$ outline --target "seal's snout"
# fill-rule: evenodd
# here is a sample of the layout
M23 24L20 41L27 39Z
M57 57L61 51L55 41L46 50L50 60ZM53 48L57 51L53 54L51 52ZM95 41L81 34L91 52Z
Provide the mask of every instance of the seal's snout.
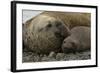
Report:
M64 53L74 53L75 51L75 49L76 47L74 42L70 42L68 41L70 40L66 39L63 41L62 50Z
M56 37L62 37L61 33L59 32L61 31L56 31L55 34Z
M68 27L66 27L63 23L59 28L61 35L65 38L69 36L70 35L70 31Z
M74 48L62 47L62 51L65 53L74 53L75 52L75 48Z

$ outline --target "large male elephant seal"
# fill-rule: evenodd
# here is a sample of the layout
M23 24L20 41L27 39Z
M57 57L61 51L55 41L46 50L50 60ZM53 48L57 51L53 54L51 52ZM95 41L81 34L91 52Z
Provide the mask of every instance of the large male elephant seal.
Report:
M91 43L91 39L90 32L90 30L91 32L90 27L80 26L76 27L74 27L71 31L71 35L64 39L62 46L62 48L63 52L68 53L73 52L75 52L78 51L76 52L81 51L90 50Z
M68 12L64 13L65 12L54 12L46 11L40 14L35 17L34 17L26 22L23 27L23 42L27 49L37 53L48 53L52 51L56 52L61 48L61 44L62 44L64 38L70 35L70 29L76 26L91 26L89 25L90 23L90 19L88 19L87 15L89 15L88 13L86 14L78 13L70 12L72 13Z

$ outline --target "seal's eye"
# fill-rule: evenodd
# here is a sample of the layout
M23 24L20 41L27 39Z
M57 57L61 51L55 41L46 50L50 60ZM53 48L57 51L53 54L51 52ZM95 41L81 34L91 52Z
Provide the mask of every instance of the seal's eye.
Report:
M56 27L59 27L61 24L61 22L56 22Z
M47 27L49 27L49 28L53 26L50 24L48 24Z

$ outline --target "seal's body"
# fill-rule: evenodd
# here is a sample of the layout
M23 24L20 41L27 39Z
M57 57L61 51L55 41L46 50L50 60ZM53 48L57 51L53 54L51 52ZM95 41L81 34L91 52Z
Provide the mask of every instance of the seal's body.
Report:
M91 41L90 38L91 40L90 33L90 27L78 26L80 27L74 27L71 31L71 35L64 39L66 40L63 41L62 48L63 52L67 53L72 52L80 51L89 50L91 45Z
M90 26L91 22L90 24L91 15L89 13L85 13L71 12L54 12L46 11L40 14L42 15L46 15L47 16L56 18L57 20L61 20L65 25L71 29L72 28L76 26Z
M55 52L59 50L60 47L61 49L61 45L65 37L69 36L70 34L70 29L76 26L90 26L89 23L90 25L90 21L87 16L87 14L85 17L85 14L79 13L75 13L65 12L67 13L59 12L54 12L46 11L40 14L35 17L34 17L26 22L23 27L23 42L26 48L27 46L27 49L33 51L37 53L48 53L52 51L56 51Z

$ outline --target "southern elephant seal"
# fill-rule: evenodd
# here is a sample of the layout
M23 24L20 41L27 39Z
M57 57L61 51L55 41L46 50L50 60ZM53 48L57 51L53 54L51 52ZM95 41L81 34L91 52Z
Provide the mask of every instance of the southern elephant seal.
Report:
M74 27L71 31L71 35L64 39L62 46L62 49L64 53L77 52L81 51L90 50L91 46L91 41L90 30L91 32L90 27L80 26L76 27Z
M81 26L90 26L89 23L90 25L90 20L91 19L87 18L87 14L86 17L85 14L81 13L67 12L56 12L46 11L40 14L35 17L32 18L25 23L23 29L23 42L25 46L27 49L37 53L48 53L52 51L57 52L61 47L62 41L63 43L64 38L70 35L70 29L74 28L72 27ZM86 13L88 14L90 13Z

